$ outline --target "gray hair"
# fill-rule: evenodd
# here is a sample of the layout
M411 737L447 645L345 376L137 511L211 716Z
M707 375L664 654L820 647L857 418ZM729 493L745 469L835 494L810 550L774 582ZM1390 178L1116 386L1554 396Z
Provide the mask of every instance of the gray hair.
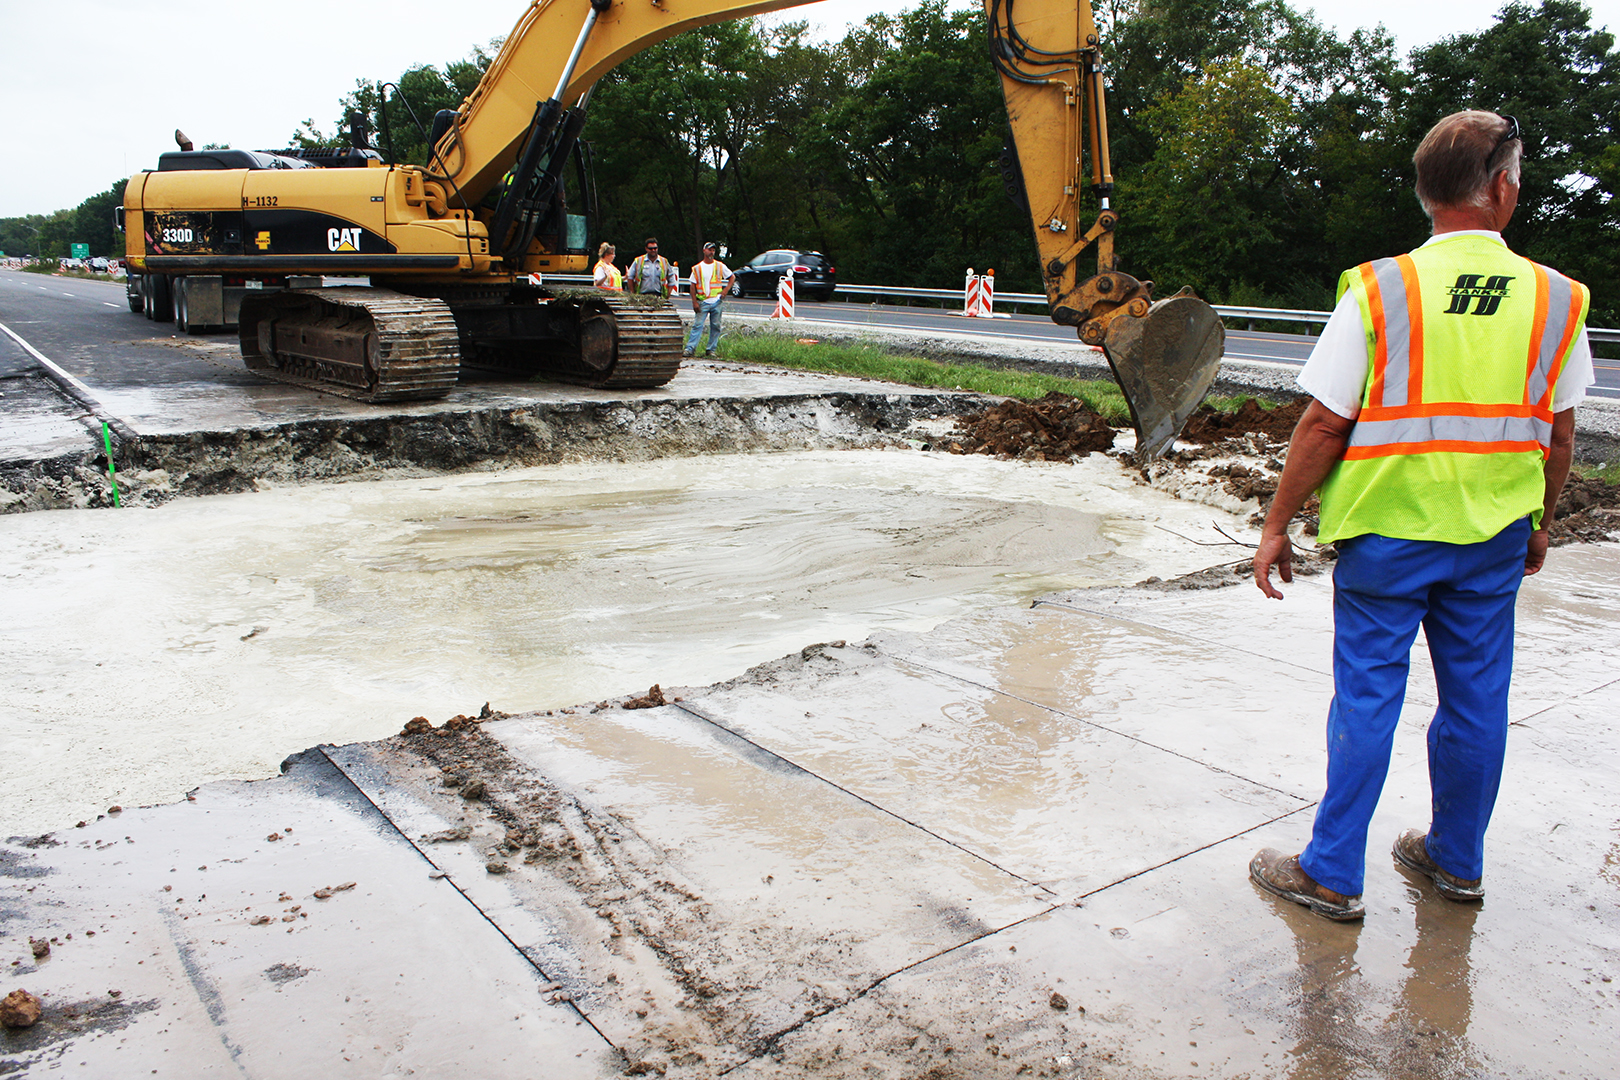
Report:
M1506 173L1515 185L1519 182L1523 146L1521 138L1504 139L1513 128L1510 122L1495 113L1481 110L1467 110L1451 114L1435 124L1425 136L1413 156L1417 174L1416 192L1426 214L1432 219L1438 207L1488 207L1490 187L1497 173Z

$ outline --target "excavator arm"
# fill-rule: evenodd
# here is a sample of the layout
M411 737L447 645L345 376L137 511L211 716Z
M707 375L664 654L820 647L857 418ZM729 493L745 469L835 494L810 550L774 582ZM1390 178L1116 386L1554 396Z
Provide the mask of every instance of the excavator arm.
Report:
M1187 292L1155 304L1151 284L1120 271L1114 245L1116 225L1101 50L1094 14L1088 0L985 0L991 60L1001 78L1023 190L1053 320L1076 328L1081 341L1103 349L1130 405L1142 455L1155 456L1167 448L1214 379L1224 344L1224 330L1212 308ZM810 0L534 0L475 90L454 114L440 116L433 162L436 204L473 207L503 180L506 187L489 224L492 251L517 264L530 252L536 219L543 213L583 123L591 87L616 64L660 41L693 27L799 5Z
M1138 455L1154 458L1166 450L1208 390L1220 365L1225 332L1213 308L1187 291L1154 303L1153 284L1120 271L1114 243L1119 216L1112 205L1114 189L1108 136L1105 85L1098 33L1092 10L1086 0L985 0L991 59L1001 79L1016 156L1008 167L1027 205L1053 321L1075 327L1082 342L1102 348L1130 407L1138 438ZM1094 273L1086 256L1094 248Z

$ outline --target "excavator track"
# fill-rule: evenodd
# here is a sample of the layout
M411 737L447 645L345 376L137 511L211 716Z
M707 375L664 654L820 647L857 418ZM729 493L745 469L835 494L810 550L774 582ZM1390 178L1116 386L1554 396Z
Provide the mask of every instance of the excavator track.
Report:
M383 288L344 287L304 290L288 290L245 298L241 307L239 335L246 367L275 380L372 403L440 398L456 385L460 364L460 348L456 325L449 306L437 299L410 296Z
M660 297L634 297L604 289L548 288L538 295L539 305L559 313L550 320L555 325L568 325L566 336L539 346L502 347L499 341L463 338L463 358L467 366L523 378L540 378L603 389L660 387L678 372L685 331L670 302ZM470 323L471 309L455 309Z
M605 292L602 302L612 311L617 331L616 360L605 378L580 364L581 378L575 379L572 371L558 371L556 377L598 388L647 388L661 386L670 381L678 371L685 334L682 322L671 305L649 306L620 294Z

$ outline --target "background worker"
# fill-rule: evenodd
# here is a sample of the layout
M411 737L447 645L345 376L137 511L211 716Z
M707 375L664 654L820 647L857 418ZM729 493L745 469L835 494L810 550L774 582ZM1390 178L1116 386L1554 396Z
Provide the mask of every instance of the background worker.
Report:
M617 291L623 291L623 275L614 264L616 249L611 243L603 242L599 247L599 258L593 273L593 281L596 287Z
M627 290L636 294L669 296L678 286L676 269L658 253L658 242L655 236L647 239L644 253L635 258L625 272L625 277L628 282Z
M1339 302L1298 382L1314 398L1296 428L1253 564L1255 583L1267 597L1280 598L1269 572L1292 581L1288 523L1313 490L1320 490L1319 542L1335 542L1333 696L1329 713L1327 785L1307 848L1295 857L1265 848L1250 863L1250 877L1264 889L1338 921L1361 918L1368 826L1385 781L1406 687L1410 648L1421 623L1431 654L1440 700L1427 734L1433 814L1427 831L1409 830L1396 839L1392 856L1451 901L1483 897L1483 840L1497 794L1505 755L1516 595L1523 577L1542 568L1555 506L1572 462L1575 408L1594 376L1584 325L1590 297L1583 285L1511 252L1499 235L1517 206L1522 145L1517 120L1478 110L1445 117L1428 132L1414 155L1417 194L1433 224L1433 237L1410 254L1369 263L1341 275Z
M692 298L694 321L683 355L687 357L693 356L703 332L706 320L709 327L709 339L704 353L706 357L712 356L721 334L722 306L735 274L716 258L716 244L704 243L702 260L693 265L691 274Z

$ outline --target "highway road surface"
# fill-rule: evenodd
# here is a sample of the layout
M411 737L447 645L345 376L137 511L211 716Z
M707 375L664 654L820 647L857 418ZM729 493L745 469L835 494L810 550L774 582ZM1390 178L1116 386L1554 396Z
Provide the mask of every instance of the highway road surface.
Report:
M234 332L195 338L177 334L172 324L155 324L129 311L122 284L0 270L0 322L90 390L125 397L144 388L194 385L200 393L227 387L264 387L267 381L246 371L234 347ZM871 326L922 333L971 334L1025 343L1067 344L1075 342L1074 332L1037 315L1014 315L1007 319L968 320L939 309L897 307L864 303L800 301L795 314L806 323L852 327ZM1227 358L1302 365L1315 339L1305 335L1228 329ZM1596 396L1620 399L1620 360L1598 360ZM760 299L730 299L726 309L733 314L769 315L774 302Z

